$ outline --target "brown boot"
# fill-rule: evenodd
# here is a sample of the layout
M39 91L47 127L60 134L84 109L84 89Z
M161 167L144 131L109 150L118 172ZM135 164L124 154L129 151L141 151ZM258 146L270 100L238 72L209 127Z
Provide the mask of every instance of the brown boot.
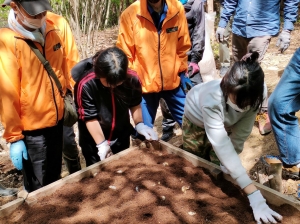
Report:
M272 130L272 128L270 122L269 117L267 112L265 112L257 114L256 119L256 121L258 124L259 131L261 135L265 135L270 133Z

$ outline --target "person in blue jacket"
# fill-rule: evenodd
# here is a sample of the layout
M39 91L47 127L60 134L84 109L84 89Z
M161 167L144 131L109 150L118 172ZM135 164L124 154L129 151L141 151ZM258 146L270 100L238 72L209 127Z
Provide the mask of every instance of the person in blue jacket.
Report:
M223 10L221 14L221 18L216 33L216 38L220 43L224 37L225 28L232 15L234 14L232 28L232 53L234 61L239 61L246 53L257 51L260 56L258 60L260 62L262 61L267 50L271 39L273 36L277 36L280 30L280 0L224 0ZM285 0L284 7L284 22L283 27L278 37L276 46L281 53L287 50L290 44L290 34L294 28L293 23L297 20L299 0ZM271 132L271 126L268 115L267 108L268 103L266 98L263 104L263 106L257 118L259 130L262 135L267 134Z
M299 144L300 140L300 134L298 117L294 114L300 110L300 48L298 48L289 63L285 69L283 74L273 93L270 95L268 107L270 119L273 131L280 154L280 157L283 163L283 171L287 174L289 178L299 179L300 157L300 148Z

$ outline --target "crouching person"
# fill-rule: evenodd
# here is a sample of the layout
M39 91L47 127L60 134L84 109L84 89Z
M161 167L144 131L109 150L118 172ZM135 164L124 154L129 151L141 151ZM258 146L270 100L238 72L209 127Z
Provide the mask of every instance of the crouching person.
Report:
M247 55L241 61L235 62L231 69L228 71L222 80L215 80L195 86L187 93L183 123L183 149L200 157L220 165L223 172L229 174L243 190L247 194L257 223L266 222L276 223L276 219L281 220L281 216L269 208L260 192L251 181L240 161L238 154L242 151L245 141L251 132L257 112L261 106L264 98L268 92L264 88L264 74L257 60L259 56L257 52Z
M134 72L128 69L128 60L123 51L114 47L96 53L93 57L84 60L77 64L72 70L72 74L73 78L76 82L75 87L75 103L78 110L79 116L78 126L79 130L79 143L86 161L86 167L130 147L130 135L135 134L135 130L130 122L130 110L135 125L136 131L148 140L158 140L157 134L151 128L143 124L142 113L140 104L142 100L142 92L141 85L137 76Z

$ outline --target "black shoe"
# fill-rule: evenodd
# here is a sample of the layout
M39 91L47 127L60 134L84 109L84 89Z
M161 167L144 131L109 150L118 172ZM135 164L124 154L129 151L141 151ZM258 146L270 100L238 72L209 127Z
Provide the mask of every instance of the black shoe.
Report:
M224 77L227 72L228 71L230 67L228 66L221 66L220 71L220 77Z
M174 136L175 136L175 133L173 132L166 132L168 133L163 133L162 138L161 136L161 140L167 142Z

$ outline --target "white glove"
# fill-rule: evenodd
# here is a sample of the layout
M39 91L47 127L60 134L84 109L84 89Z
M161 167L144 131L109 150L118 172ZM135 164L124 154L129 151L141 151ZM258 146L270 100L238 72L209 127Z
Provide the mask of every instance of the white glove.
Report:
M105 141L95 146L98 148L98 154L100 158L101 162L102 161L106 158L110 157L110 156L114 154L112 152L110 146L106 140Z
M271 209L269 207L266 203L266 201L259 190L258 190L253 193L247 196L250 202L250 205L252 208L255 220L256 220L257 224L261 224L262 223L261 220L265 223L277 223L277 222L274 218L274 216L277 220L281 221L283 217Z
M288 30L283 30L280 34L277 41L276 46L280 48L279 49L278 51L280 51L282 53L289 47L290 43L290 31Z
M229 172L226 167L221 164L220 163L220 167L223 173L228 174L229 174Z
M216 31L216 38L217 42L223 42L224 40L224 36L225 28L219 27L218 27Z
M135 128L136 128L136 131L140 134L144 136L147 140L158 140L158 137L154 130L143 123L138 123Z

